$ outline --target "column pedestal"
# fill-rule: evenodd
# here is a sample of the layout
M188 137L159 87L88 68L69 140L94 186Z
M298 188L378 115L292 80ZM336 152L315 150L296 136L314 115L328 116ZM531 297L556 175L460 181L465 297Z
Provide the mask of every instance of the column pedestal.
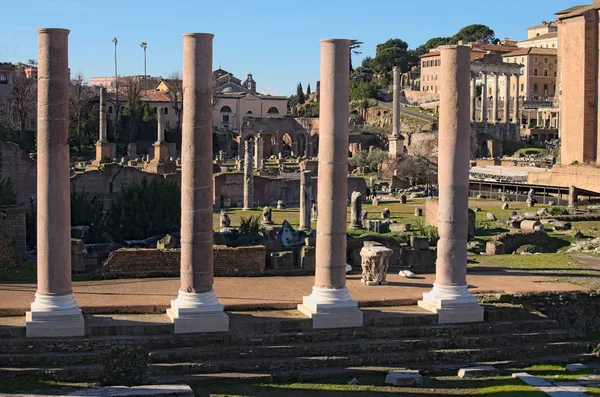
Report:
M167 310L167 314L174 324L174 333L227 332L229 328L229 318L223 310L223 307L216 298L214 290L202 293L187 293L179 290L178 298L171 301L171 307Z
M469 293L467 285L459 286L442 286L434 284L432 291L423 294L423 299L418 302L418 306L426 310L438 314L438 324L478 322L483 321L484 311L483 307L478 305L478 299Z
M96 159L92 161L91 165L96 168L105 163L110 163L112 159L112 147L110 142L98 140L95 145L96 147Z
M313 320L313 329L363 327L363 314L358 308L358 304L349 296L347 287L336 289L321 288L314 286L311 295L303 297L303 303L298 306L298 310L305 315Z
M404 141L402 137L390 137L389 142L389 150L388 157L391 159L401 158L404 153Z
M51 337L84 336L85 329L84 319L75 299L73 293L66 295L60 295L58 296L36 293L34 302L31 305L31 311L26 312L26 337Z

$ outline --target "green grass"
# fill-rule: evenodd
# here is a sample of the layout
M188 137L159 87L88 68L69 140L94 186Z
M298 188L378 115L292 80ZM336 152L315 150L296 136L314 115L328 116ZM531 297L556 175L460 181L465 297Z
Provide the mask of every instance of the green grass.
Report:
M22 265L10 271L4 272L0 272L0 282L11 283L35 283L37 279L37 267L35 262L31 261L25 261ZM88 281L93 279L89 275L83 274L72 274L72 281Z
M537 271L546 269L550 271L561 269L567 270L582 269L581 265L577 261L562 253L556 253L552 254L520 255L477 256L472 258L476 264L483 263L497 265L512 269L533 270Z

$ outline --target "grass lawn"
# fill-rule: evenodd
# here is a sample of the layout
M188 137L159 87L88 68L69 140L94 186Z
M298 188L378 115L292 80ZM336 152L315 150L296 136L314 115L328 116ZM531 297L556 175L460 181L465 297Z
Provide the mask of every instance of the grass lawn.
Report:
M0 282L13 283L35 283L37 278L37 272L36 263L32 261L25 261L23 265L13 270L4 272L0 272ZM72 281L86 281L93 280L88 275L84 274L72 274Z

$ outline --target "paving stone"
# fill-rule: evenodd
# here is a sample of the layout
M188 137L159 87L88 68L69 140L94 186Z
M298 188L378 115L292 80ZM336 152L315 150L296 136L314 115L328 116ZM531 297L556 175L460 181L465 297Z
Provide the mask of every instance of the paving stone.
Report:
M521 380L531 386L538 387L553 387L553 384L546 380L523 372L524 373L513 373L512 376L513 378L517 378Z
M474 366L476 367L463 368L459 369L458 373L458 377L463 378L478 378L496 376L499 374L499 370L492 366Z
M584 370L588 369L588 366L584 364L580 363L574 363L572 364L567 364L566 369L566 371L571 372L575 372Z
M392 371L388 373L385 379L385 384L390 384L396 386L408 386L413 385L422 384L423 380L418 370L405 370L401 371Z

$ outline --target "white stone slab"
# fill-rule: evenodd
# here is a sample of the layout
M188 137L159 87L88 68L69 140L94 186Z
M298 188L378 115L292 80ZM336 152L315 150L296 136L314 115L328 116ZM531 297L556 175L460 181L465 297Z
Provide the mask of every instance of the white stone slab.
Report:
M422 384L423 380L418 370L403 370L401 371L393 371L388 373L385 379L385 384L390 384L396 386L406 386Z
M522 381L531 386L538 387L553 387L552 383L542 378L537 377L524 372L522 373L513 373L511 377L519 379Z
M190 386L186 385L146 385L144 386L128 387L120 386L89 388L74 389L72 388L61 390L56 394L51 394L55 397L131 397L140 396L149 397L153 396L160 397L194 397L194 393ZM39 397L39 394L18 394L14 397Z
M499 370L492 366L473 366L475 367L463 368L459 369L458 373L458 377L467 379L471 378L475 378L490 377L496 376L499 374Z
M412 271L408 270L401 270L399 273L400 276L408 278L415 278L416 276Z

